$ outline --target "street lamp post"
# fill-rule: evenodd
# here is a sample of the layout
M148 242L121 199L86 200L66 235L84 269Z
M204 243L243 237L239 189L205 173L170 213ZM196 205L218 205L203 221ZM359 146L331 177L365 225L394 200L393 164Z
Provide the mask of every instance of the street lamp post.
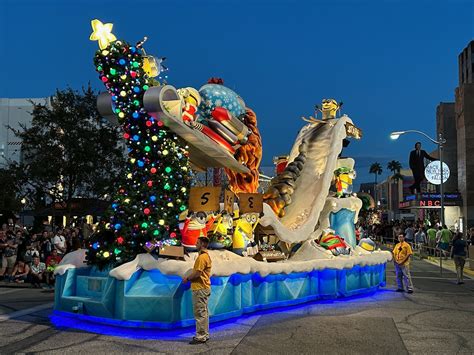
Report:
M422 135L438 146L438 150L440 165L440 198L441 210L440 215L441 223L444 227L445 221L445 215L444 210L445 212L444 199L444 193L443 158L442 154L443 152L443 147L446 141L440 132L438 136L438 140L433 139L425 133L417 130L407 130L403 131L395 131L390 134L391 139L397 140L401 135L408 133L417 133Z
M444 191L443 160L443 155L442 157L443 150L443 146L446 142L441 133L438 134L438 140L433 139L423 132L416 130L406 130L404 131L395 131L390 134L391 139L397 140L400 135L407 133L417 133L422 135L429 139L432 142L438 146L438 150L440 165L440 200L441 208L440 217L442 226L444 229L445 221L444 215L445 217L444 209L445 211L444 202ZM440 272L442 276L442 255L440 250Z

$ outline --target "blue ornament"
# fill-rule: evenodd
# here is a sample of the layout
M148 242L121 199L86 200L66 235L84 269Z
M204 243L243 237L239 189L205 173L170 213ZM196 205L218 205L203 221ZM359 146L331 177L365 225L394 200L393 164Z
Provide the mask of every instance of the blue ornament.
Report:
M133 138L134 141L138 141L140 137L138 135L134 135Z
M140 88L138 87L134 87L133 90L135 93L139 93L140 92Z
M207 84L200 88L199 93L201 97L201 103L198 108L201 117L206 119L212 117L211 112L217 107L222 107L228 110L232 114L237 117L245 113L245 104L241 98L232 90L222 85L214 84Z
M97 242L92 245L93 249L97 250L99 247L99 243Z
M150 201L152 202L156 201L156 196L150 196Z
M120 65L125 65L126 61L124 59L120 59L119 62Z
M121 228L121 224L119 223L118 223L114 225L114 228L117 230Z
M139 159L137 163L139 167L143 167L144 166L144 162L140 160Z
M113 209L115 209L119 206L118 205L117 203L113 203L112 206Z
M133 118L137 119L139 117L139 113L138 112L134 112L132 115Z

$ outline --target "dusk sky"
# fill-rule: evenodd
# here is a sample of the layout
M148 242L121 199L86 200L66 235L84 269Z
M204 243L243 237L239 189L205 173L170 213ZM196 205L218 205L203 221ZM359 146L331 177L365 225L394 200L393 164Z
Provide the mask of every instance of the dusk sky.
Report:
M399 160L406 166L409 152L416 140L421 140L427 152L436 148L418 135L402 136L396 143L388 138L392 130L417 129L434 136L437 103L454 101L454 91L458 81L457 56L474 36L474 1L249 1L43 1L1 0L0 5L0 97L14 98L45 97L53 94L56 88L80 88L89 82L98 90L104 90L91 62L98 43L88 40L92 31L90 21L95 18L114 24L113 32L118 38L134 43L148 35L147 53L167 57L168 83L177 87L190 86L198 88L210 77L222 77L226 86L235 90L256 113L264 147L263 165L271 165L272 156L288 153L303 122L299 117L313 115L313 106L326 97L345 102L343 109L364 132L363 141L353 141L345 154L355 157L360 182L374 181L368 174L369 165L377 160L385 168L388 160Z

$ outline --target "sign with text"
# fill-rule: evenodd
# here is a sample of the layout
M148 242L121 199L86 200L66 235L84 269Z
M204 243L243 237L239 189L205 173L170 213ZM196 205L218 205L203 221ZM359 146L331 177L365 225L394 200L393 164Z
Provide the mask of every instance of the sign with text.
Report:
M219 207L220 187L193 187L190 189L189 210L196 212L199 211L218 211Z
M346 135L350 137L352 137L356 139L361 139L362 137L362 130L357 127L354 125L348 122L346 122L345 125L346 131Z
M247 213L258 213L263 212L263 195L258 193L239 193L239 206L240 214Z
M436 185L440 185L441 183L441 165L439 160L435 161L433 161L426 166L425 171L425 176L427 180L431 183ZM443 183L447 181L450 175L450 171L448 165L443 162L442 167L443 165L442 173L443 171Z
M234 206L235 196L233 192L229 190L226 189L225 191L224 198L224 210L228 212L228 213L232 215L234 211Z

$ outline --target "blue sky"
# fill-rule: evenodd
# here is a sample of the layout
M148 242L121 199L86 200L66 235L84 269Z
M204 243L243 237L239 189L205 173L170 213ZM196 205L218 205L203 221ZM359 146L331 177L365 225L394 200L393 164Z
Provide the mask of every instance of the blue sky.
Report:
M343 109L364 132L364 140L352 142L346 154L355 157L360 182L374 180L367 172L370 164L378 160L385 167L387 161L394 159L406 164L409 151L420 136L405 136L394 142L387 137L391 131L402 129L420 129L434 136L436 107L439 102L453 101L458 79L457 56L474 36L474 1L265 1L261 0L247 1L118 1L43 1L1 0L0 5L0 97L44 97L52 94L56 88L78 88L90 81L95 88L103 90L91 62L98 43L89 41L91 18L114 23L114 35L133 43L148 35L147 53L167 57L169 83L177 87L202 85L212 76L222 77L227 86L237 91L257 114L264 145L264 165L270 165L273 156L288 152L299 129L304 124L299 117L312 114L312 107L324 98L332 97L344 102ZM425 148L430 151L435 148L426 141Z

